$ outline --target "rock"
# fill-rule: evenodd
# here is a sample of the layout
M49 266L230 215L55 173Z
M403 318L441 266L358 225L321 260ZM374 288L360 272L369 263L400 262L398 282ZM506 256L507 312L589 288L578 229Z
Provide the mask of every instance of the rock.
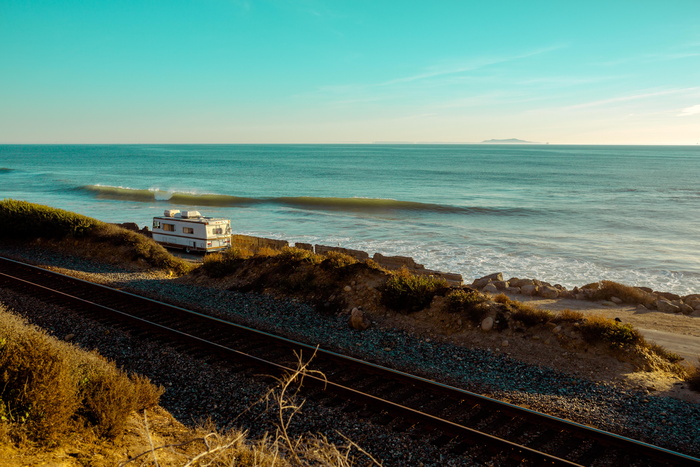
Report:
M494 294L499 293L499 289L493 284L495 283L488 283L482 288L483 292L492 293Z
M489 275L483 277L475 280L472 284L473 287L480 289L487 285L489 282L496 281L503 281L503 274L499 272Z
M493 329L494 323L494 318L492 317L486 317L481 323L481 329L485 331L489 331Z
M549 299L557 298L559 295L559 290L552 286L542 286L539 291L539 295L543 297L544 298L551 298Z
M351 310L351 315L349 319L349 323L350 327L356 330L366 330L370 325L370 321L365 315L361 308L356 307Z
M615 307L616 305L616 303L611 301L605 300L601 302L602 307L603 306L610 307Z
M519 287L515 287L511 286L505 289L506 292L513 294L519 294L521 293L521 289Z
M75 338L75 334L71 333L68 333L64 338L65 341L70 341L74 339Z
M509 341L507 340L503 340L501 344L502 347L508 347L509 345Z
M610 301L613 302L618 305L623 303L623 300L615 296L611 296L613 297L610 297Z
M680 300L681 297L679 295L667 292L656 292L654 293L663 299L665 299L668 301Z
M700 310L700 299L696 298L687 299L687 298L683 300L695 310Z
M662 299L655 302L656 307L659 311L667 313L679 313L681 308L666 300Z
M493 281L492 284L495 285L498 290L505 290L509 285L508 281Z
M688 315L694 312L695 311L693 307L684 303L681 303L679 306L681 313Z
M700 317L700 310L697 310L695 311L688 316L695 317Z
M533 284L529 284L521 287L521 293L524 295L533 296L531 295L536 295L538 291L538 287L537 286Z
M350 292L352 291L352 287L348 285L346 285L343 290L346 292Z
M510 280L509 281L510 285L516 287L522 287L528 285L534 285L534 281L531 279L520 279L514 278Z

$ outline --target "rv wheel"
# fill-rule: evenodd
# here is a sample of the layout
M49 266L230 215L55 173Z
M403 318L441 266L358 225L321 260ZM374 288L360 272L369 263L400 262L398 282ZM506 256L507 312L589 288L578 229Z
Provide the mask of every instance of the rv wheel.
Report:
M190 253L190 248L188 247L186 247L185 250L186 253Z

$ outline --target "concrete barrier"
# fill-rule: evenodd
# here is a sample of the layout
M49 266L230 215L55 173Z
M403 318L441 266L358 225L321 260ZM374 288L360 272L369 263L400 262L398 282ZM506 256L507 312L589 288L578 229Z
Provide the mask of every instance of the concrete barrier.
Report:
M232 246L236 246L247 249L253 252L256 252L263 248L267 248L279 250L290 245L286 240L278 240L252 236L240 235L232 235Z

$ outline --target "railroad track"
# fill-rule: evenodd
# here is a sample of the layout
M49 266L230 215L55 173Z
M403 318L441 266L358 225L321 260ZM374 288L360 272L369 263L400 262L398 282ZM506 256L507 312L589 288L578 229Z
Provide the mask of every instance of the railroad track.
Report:
M313 369L323 373L324 378L308 374L304 378L304 387L308 389L307 397L346 400L361 409L374 423L391 424L393 429L405 429L415 436L474 460L501 465L636 465L642 466L700 465L700 459L526 409L422 378L229 322L222 319L0 257L0 286L74 309L147 334L196 351L204 359L229 362L275 375L294 372L298 359L314 356Z

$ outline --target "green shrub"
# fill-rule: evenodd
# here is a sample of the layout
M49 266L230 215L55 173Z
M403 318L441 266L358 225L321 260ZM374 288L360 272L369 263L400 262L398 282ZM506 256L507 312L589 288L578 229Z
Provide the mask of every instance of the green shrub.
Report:
M329 251L324 254L325 260L324 258L322 264L332 269L338 269L352 265L358 263L357 259L347 254L335 251Z
M399 311L411 312L420 310L429 305L435 295L439 292L447 289L447 283L444 279L431 276L414 275L404 268L400 270L392 273L387 281L380 289L383 301L389 308Z
M649 346L641 335L630 323L621 323L614 320L600 316L591 316L582 323L579 328L584 339L591 343L603 342L613 348L620 349L636 345Z
M143 377L130 376L95 353L84 352L69 344L59 341L37 328L26 324L22 319L0 307L0 419L9 433L19 439L24 437L44 443L56 442L76 428L84 425L91 427L100 434L112 436L119 434L131 412L156 405L163 389L156 387Z
M324 260L324 256L316 254L309 250L292 247L286 247L281 250L279 255L276 258L281 262L297 263L306 262L313 264L319 264Z
M475 290L456 289L449 292L446 297L447 307L448 312L456 313L461 312L465 314L469 320L475 323L480 323L485 317L489 310L485 304L489 299L486 295Z

